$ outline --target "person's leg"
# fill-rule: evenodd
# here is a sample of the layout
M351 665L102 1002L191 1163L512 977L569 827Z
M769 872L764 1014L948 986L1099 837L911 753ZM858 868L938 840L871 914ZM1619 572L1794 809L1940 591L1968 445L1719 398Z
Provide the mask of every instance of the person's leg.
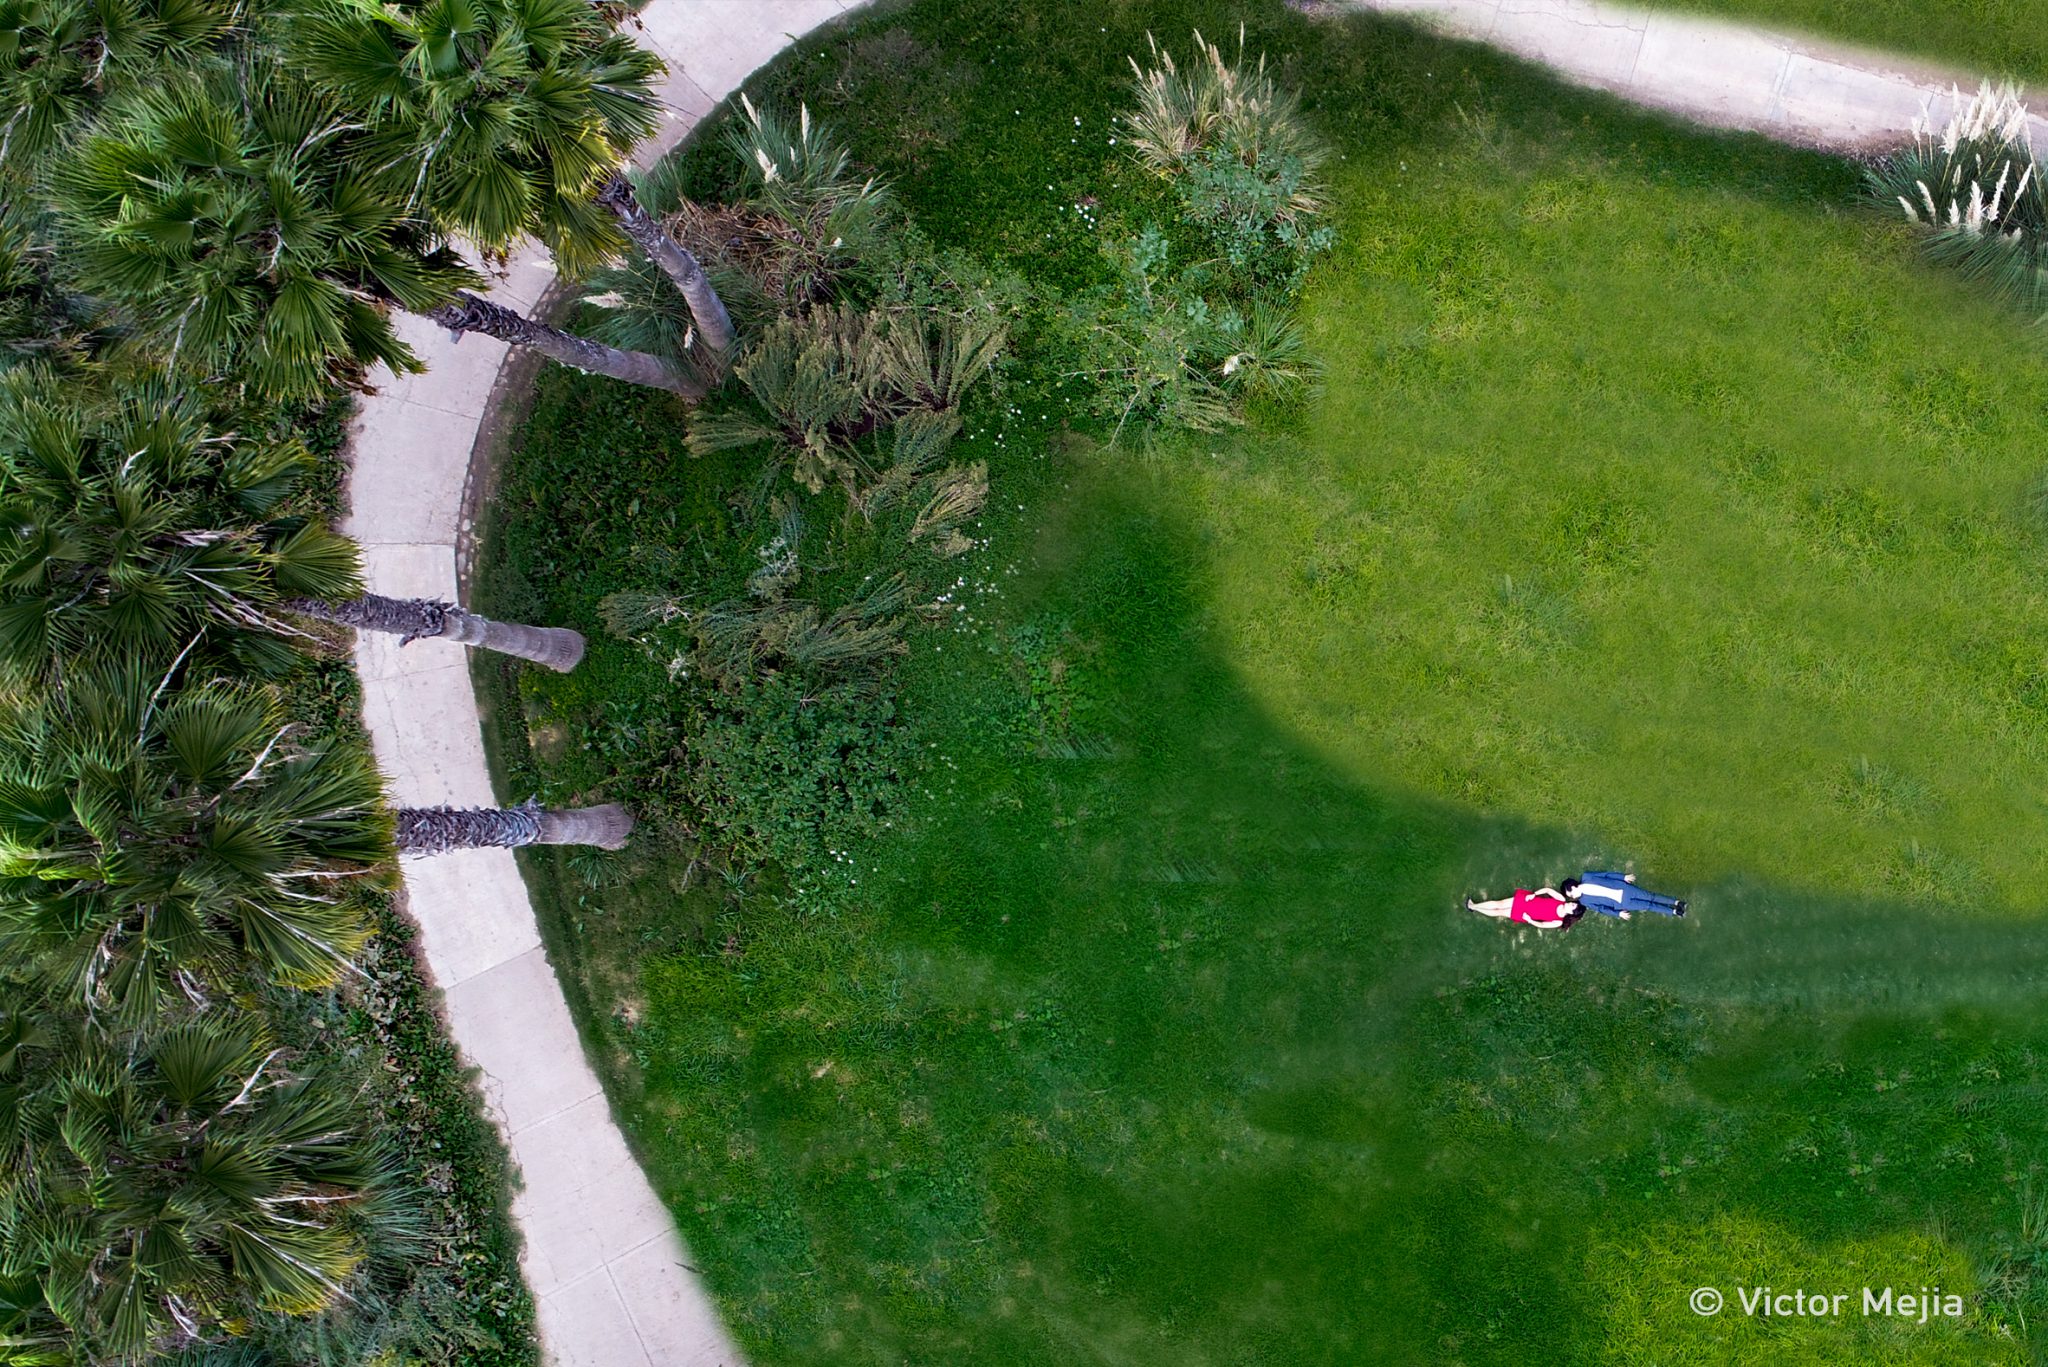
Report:
M1676 915L1680 899L1649 891L1630 884L1624 897L1623 908L1630 911L1649 912L1666 915Z
M1489 901L1476 901L1468 899L1466 903L1468 909L1483 915L1495 918L1507 918L1512 912L1513 898L1503 898Z

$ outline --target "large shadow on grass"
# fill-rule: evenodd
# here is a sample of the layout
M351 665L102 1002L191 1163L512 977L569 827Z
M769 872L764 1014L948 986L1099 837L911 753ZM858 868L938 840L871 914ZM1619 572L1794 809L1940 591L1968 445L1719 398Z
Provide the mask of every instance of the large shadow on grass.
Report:
M762 897L721 909L659 862L627 888L583 888L558 855L549 949L585 981L576 999L636 1142L756 1360L765 1363L1547 1363L1732 1360L1701 1348L1684 1292L1730 1278L1971 1283L2011 1263L2029 1177L2044 1161L2040 946L2025 932L1879 898L1794 896L1743 882L1696 889L1689 921L1594 922L1548 939L1459 911L1465 891L1565 873L1598 835L1496 820L1340 771L1269 718L1212 636L1206 534L1169 486L1123 465L1078 460L1040 472L999 465L998 487L1030 510L990 528L1000 546L1039 541L1031 586L984 631L923 638L905 674L904 710L930 749L903 838L860 853L872 902L806 919ZM1094 259L1035 186L1091 174L1097 161L1068 150L1074 110L1102 107L1144 25L1230 24L1227 4L1105 5L1103 51L1063 42L1073 11L1040 5L916 6L902 22L930 37L959 24L1005 46L955 109L927 111L957 129L950 156L894 169L921 219L944 239L997 255L1045 250L1062 278L1085 283ZM1476 71L1494 110L1617 120L1616 138L1680 177L1790 199L1853 183L1849 168L1629 118L1484 55L1373 25L1326 44L1274 7L1255 7L1253 41L1303 48L1302 79L1334 132L1366 142L1448 114ZM672 421L583 421L568 404L555 439L505 485L529 618L595 628L597 597L632 583L632 555L607 537L652 505L685 509L674 540L719 503L702 470L679 465ZM597 639L585 673L547 688L535 731L561 735L563 787L593 797L604 783L605 748L663 734L659 670ZM1824 1325L1790 1327L1748 1360L1880 1361ZM1998 1361L1988 1317L2039 1294L2017 1281L1956 1337L1893 1349ZM801 56L773 78L798 95L836 77L834 60Z
M672 1099L664 1134L639 1132L716 1283L766 1361L1129 1362L1597 1362L1630 1336L1687 1348L1690 1287L1748 1275L1966 1286L1992 1266L2021 1216L2014 1183L2048 1156L2038 1122L2042 949L2026 935L1883 901L1783 897L1753 885L1693 890L1702 913L1684 922L1590 923L1560 938L1510 930L1457 909L1465 888L1565 870L1584 840L1359 785L1275 729L1209 641L1202 603L1207 551L1172 494L1118 466L1071 471L1074 489L1048 504L1037 585L990 639L946 636L911 666L905 705L934 749L914 836L879 855L880 906L838 925L751 907L732 942L646 965L645 1096ZM1860 1325L1798 1331L1782 1361L1858 1359ZM1924 1350L1995 1353L1989 1310ZM1729 1220L1800 1251L1730 1263ZM734 1194L735 1167L705 1152L739 1145L754 1189Z

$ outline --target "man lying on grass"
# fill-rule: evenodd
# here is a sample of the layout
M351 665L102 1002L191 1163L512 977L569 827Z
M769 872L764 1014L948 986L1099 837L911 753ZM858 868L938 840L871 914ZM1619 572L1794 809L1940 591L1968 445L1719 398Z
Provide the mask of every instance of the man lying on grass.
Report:
M1635 911L1646 911L1678 917L1687 915L1688 904L1685 900L1651 892L1637 887L1634 874L1587 871L1578 879L1566 879L1562 886L1562 895L1577 902L1583 907L1628 920Z

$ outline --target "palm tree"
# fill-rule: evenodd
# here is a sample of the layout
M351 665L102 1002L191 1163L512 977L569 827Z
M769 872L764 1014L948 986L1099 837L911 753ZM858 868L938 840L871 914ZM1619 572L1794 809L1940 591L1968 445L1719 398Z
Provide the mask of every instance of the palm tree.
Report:
M96 3L92 0L14 0L0 8L0 110L8 111L0 126L0 177L26 183L66 138L89 122L91 114L110 93L128 90L160 76L168 64L180 61L228 33L236 7L213 0L126 0L122 3Z
M258 1311L304 1315L331 1305L365 1252L350 1217L376 1191L379 1165L348 1091L317 1075L301 1075L248 1013L209 1013L147 1030L107 1034L72 1013L29 1015L16 1010L0 1018L0 1223L7 1233L0 1334L13 1362L140 1363L205 1338L225 1337Z
M439 636L568 671L582 658L583 638L575 631L494 622L443 604L395 600L361 593L355 545L321 525L281 514L308 457L295 440L220 431L194 396L177 394L164 379L139 382L123 399L103 400L76 382L60 384L47 372L29 370L0 383L0 530L13 533L0 539L0 658L45 674L56 662L97 644L168 654L220 637L239 662L261 666L302 632L287 617L294 613L407 637Z
M146 1019L176 997L203 1004L218 984L250 968L281 984L316 987L334 981L369 930L348 885L387 867L390 823L380 810L381 783L366 757L351 749L302 749L271 691L223 683L175 686L178 670L131 659L74 661L59 686L0 704L0 954L29 966L54 997L131 1020Z
M590 373L633 384L664 389L694 401L707 393L709 387L688 370L654 353L613 347L533 320L491 301L462 290L449 302L426 313L431 320L457 334L476 331L512 345L528 347L557 362Z
M525 659L564 673L573 671L585 653L585 638L575 630L499 622L437 600L399 599L366 593L334 602L303 599L289 600L282 606L309 616L354 628L400 635L402 645L421 638L440 638Z
M391 328L389 307L429 311L478 278L344 154L357 131L331 102L261 58L246 65L202 62L112 104L90 134L52 173L61 258L79 289L102 298L114 314L165 354L203 377L238 383L259 398L315 397L337 383L360 386L372 364L415 373L420 364Z
M102 298L111 312L170 357L206 377L234 377L259 399L315 396L337 383L361 388L376 362L407 374L422 367L391 327L390 308L406 309L460 331L480 331L606 376L693 394L666 359L598 345L477 299L463 290L481 281L417 214L403 192L352 155L365 132L329 100L275 65L261 62L253 78L218 66L188 73L112 106L55 178L61 259L77 287Z
M569 809L545 809L531 799L518 807L502 809L462 809L452 808L402 809L397 812L396 845L402 853L439 854L461 849L535 845L589 845L613 851L623 847L635 822L628 811L618 804Z
M503 253L528 234L541 240L566 272L577 276L616 256L630 240L669 277L688 303L699 339L715 360L734 343L731 318L698 262L641 206L620 162L659 125L662 111L651 86L662 65L585 0L448 0L416 6L381 3L326 3L287 23L288 51L323 88L335 91L345 108L377 130L362 145L381 173L401 183L439 227L477 242L487 253ZM502 320L460 318L476 331Z
M694 203L684 192L680 162L666 159L634 186L618 178L624 190L636 193L630 209L645 221L637 228L621 216L646 259L629 258L595 273L585 300L604 309L591 335L614 346L685 355L698 335L710 336L706 303L693 296L704 270L681 243L700 244L732 301L757 333L777 319L882 281L867 258L886 262L892 202L886 186L855 169L848 151L801 105L795 128L741 95L741 117L732 121L725 140L738 172L737 200L715 207ZM726 304L712 293L722 319Z
M633 183L623 171L614 171L600 186L596 199L614 214L622 230L674 286L684 301L699 337L713 357L722 358L732 349L737 338L730 314L701 263L642 206Z

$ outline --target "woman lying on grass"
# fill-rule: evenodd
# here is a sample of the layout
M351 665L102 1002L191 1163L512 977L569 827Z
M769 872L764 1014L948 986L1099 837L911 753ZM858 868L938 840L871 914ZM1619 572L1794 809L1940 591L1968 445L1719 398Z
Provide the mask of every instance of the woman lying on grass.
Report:
M1567 929L1583 915L1585 909L1555 889L1546 888L1533 891L1518 888L1512 897L1487 901L1466 900L1468 909L1486 916L1527 924L1540 929Z

